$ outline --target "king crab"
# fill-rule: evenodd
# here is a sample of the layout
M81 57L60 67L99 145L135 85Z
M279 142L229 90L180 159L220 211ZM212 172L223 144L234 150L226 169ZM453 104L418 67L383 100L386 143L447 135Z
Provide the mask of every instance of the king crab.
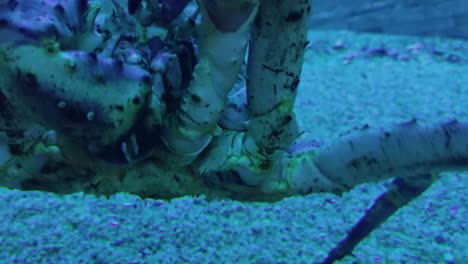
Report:
M397 177L388 191L376 200L375 204L323 263L330 263L351 253L353 247L399 208L418 196L430 186L439 172L450 169L464 169L468 163L468 124L455 121L423 127L413 120L389 129L375 129L364 126L315 152L295 154L287 150L301 134L293 111L306 45L306 21L311 8L307 0L198 0L196 10L187 6L190 1L128 1L126 8L117 1L62 1L5 0L0 2L0 104L2 108L0 147L2 152L0 184L14 188L44 190L65 193L81 191L105 195L125 191L145 197L170 198L185 195L205 195L214 198L273 201L292 195L326 191L340 194L361 183Z

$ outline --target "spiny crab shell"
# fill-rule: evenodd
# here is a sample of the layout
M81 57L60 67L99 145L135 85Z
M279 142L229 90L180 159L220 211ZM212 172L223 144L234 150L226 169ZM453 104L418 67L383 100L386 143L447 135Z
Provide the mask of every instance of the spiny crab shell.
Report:
M42 1L10 0L0 5L0 35L5 36L0 39L0 92L2 138L1 145L10 150L0 168L9 175L7 186L23 185L20 188L39 188L44 184L48 190L53 183L61 187L52 188L59 192L78 191L72 187L66 188L45 175L67 174L72 175L68 182L84 180L99 174L95 169L99 167L109 173L116 169L101 164L134 165L150 155L152 150L163 147L160 138L165 115L176 109L190 81L194 67L197 63L196 35L191 22L173 23L190 1L182 1L176 6L170 1L164 1L157 7L163 10L172 10L170 16L161 17L148 25L139 7L150 1L128 1L127 9L116 3L110 8L93 1ZM227 108L224 123L242 129L245 118L245 87L239 84ZM128 16L128 9L132 9L134 16ZM173 189L162 184L161 188ZM149 170L158 170L151 165Z

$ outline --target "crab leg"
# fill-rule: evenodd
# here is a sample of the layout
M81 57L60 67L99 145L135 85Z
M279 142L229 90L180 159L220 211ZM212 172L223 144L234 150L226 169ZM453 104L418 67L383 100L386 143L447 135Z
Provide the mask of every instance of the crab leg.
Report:
M200 60L194 71L191 83L178 111L167 118L166 130L163 139L170 152L174 154L176 159L183 164L188 164L211 142L213 135L220 134L220 128L216 125L223 111L228 91L233 87L241 68L247 47L251 25L257 12L259 0L240 0L236 1L226 0L199 0L198 4L201 12L202 18L199 28L199 47Z
M435 179L434 175L428 174L423 174L405 180L397 178L392 181L392 185L389 190L388 190L376 199L372 207L366 211L365 215L360 219L343 240L331 250L325 260L320 264L331 264L351 254L355 247L373 231L377 228L390 217L399 209L405 206L424 192L431 186Z
M298 0L287 1L277 0L264 0L260 6L259 13L252 30L247 69L248 79L247 85L248 89L248 96L249 110L254 117L262 116L274 110L276 106L280 104L284 101L289 101L294 102L300 80L300 76L304 58L304 48L308 44L306 23L310 8L308 1Z
M235 171L234 177L239 176L241 181L249 185L257 185L261 182L269 182L268 178L277 161L288 147L300 134L296 119L292 109L295 101L304 55L304 49L307 44L306 33L306 22L310 7L308 1L297 0L289 1L266 0L261 3L251 36L247 68L247 84L248 106L251 118L248 122L247 132L237 132L225 131L215 139L206 155L197 164L198 171L206 177L211 178L208 174L211 170L226 171Z
M329 192L340 193L362 183L376 181L396 177L406 179L415 175L430 173L436 174L442 171L468 168L468 123L455 121L427 126L419 125L414 119L390 129L372 129L366 126L356 134L343 137L314 156L304 155L288 165L289 169L285 170L286 176L294 191L302 194L314 192Z
M259 14L252 30L247 69L247 79L248 107L252 118L249 122L246 136L248 144L245 144L245 151L260 163L265 165L274 163L278 156L278 149L285 149L300 135L292 108L294 104L300 79L304 56L304 51L307 44L307 30L306 23L310 8L309 2L300 0L289 1L267 0L260 5Z
M295 194L307 194L317 192L329 192L340 194L361 183L372 182L396 177L406 180L418 175L427 174L436 174L448 170L462 170L468 168L468 123L455 121L445 123L429 125L420 125L413 120L387 129L372 129L366 126L356 133L342 137L329 146L322 149L317 153L310 152L297 156L289 156L285 155L268 169L263 169L252 170L249 161L244 154L243 146L245 134L232 132L223 137L217 137L209 148L208 153L218 153L222 150L226 150L227 160L223 156L205 155L198 163L199 173L204 176L206 181L214 185L220 185L230 190L239 199L250 199L275 200ZM424 187L424 182L419 185Z
M456 122L426 126L419 125L414 120L389 129L372 129L365 125L357 134L341 138L333 144L321 150L318 154L310 153L294 157L287 157L282 150L297 137L298 132L292 108L295 96L294 85L298 80L302 63L303 49L306 42L299 21L308 9L307 1L288 1L286 5L282 1L264 0L261 5L252 36L248 65L248 91L249 109L253 117L248 124L247 132L223 131L222 135L216 137L202 157L195 163L197 171L211 184L226 187L236 194L243 193L247 196L236 198L256 199L251 195L257 193L270 200L294 194L306 194L314 192L332 192L340 194L361 183L397 177L404 179L416 175L427 173L437 173L444 170L468 167L468 136L468 124ZM276 28L276 32L290 32L278 38L277 43L271 43L272 36L266 34Z

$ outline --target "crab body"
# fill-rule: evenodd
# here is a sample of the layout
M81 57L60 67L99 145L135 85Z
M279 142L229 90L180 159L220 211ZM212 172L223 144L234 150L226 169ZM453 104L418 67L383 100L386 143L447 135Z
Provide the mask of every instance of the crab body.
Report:
M0 161L0 184L15 188L48 190L62 193L82 191L106 195L122 191L134 193L143 197L170 198L183 195L206 195L213 198L274 201L290 195L317 192L341 193L360 183L396 177L402 178L388 197L403 195L406 203L429 187L435 174L448 169L465 169L468 164L468 125L457 121L429 126L420 126L414 121L388 129L371 129L366 127L314 152L291 154L287 148L302 134L292 109L296 97L306 45L306 21L311 9L308 1L254 0L198 0L198 11L183 23L177 23L189 1L129 1L123 6L116 1L101 3L97 1L37 1L13 0L0 2L0 83L1 127L6 133L0 135L0 153L6 153ZM338 259L348 252L337 250L331 258ZM404 192L408 186L417 187L418 192Z

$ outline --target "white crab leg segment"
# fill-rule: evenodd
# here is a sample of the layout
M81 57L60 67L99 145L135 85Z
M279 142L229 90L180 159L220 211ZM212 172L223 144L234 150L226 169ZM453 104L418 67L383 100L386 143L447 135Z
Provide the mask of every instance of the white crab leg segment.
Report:
M292 109L297 93L304 57L304 51L307 44L307 18L310 11L309 1L299 0L284 1L272 0L264 0L260 6L258 15L252 30L247 69L248 79L247 83L248 105L250 113L253 118L249 123L248 127L247 140L251 142L245 146L247 151L253 155L256 151L267 160L271 158L273 162L275 157L271 155L275 150L288 147L299 135L294 113Z
M310 9L309 1L299 0L291 0L287 1L279 0L263 0L259 9L259 13L253 27L249 49L247 69L248 79L248 97L249 109L254 116L258 116L271 112L275 106L286 100L294 100L296 96L303 64L305 47L308 43L307 38L307 28L306 24Z
M366 127L354 135L345 136L321 151L315 156L303 156L296 160L290 159L285 175L295 192L301 193L322 192L334 192L339 193L361 183L381 180L393 177L406 178L425 173L436 174L445 170L468 169L468 123L455 121L427 126L419 125L413 120L389 129L373 129Z
M240 71L248 42L250 29L258 8L259 0L199 0L198 2L202 17L199 27L200 49L199 47L200 60L193 73L193 79L178 111L167 119L166 130L163 140L171 152L182 158L182 163L192 161L209 143L214 135L219 134L220 128L216 125L224 107L227 94L234 84Z

